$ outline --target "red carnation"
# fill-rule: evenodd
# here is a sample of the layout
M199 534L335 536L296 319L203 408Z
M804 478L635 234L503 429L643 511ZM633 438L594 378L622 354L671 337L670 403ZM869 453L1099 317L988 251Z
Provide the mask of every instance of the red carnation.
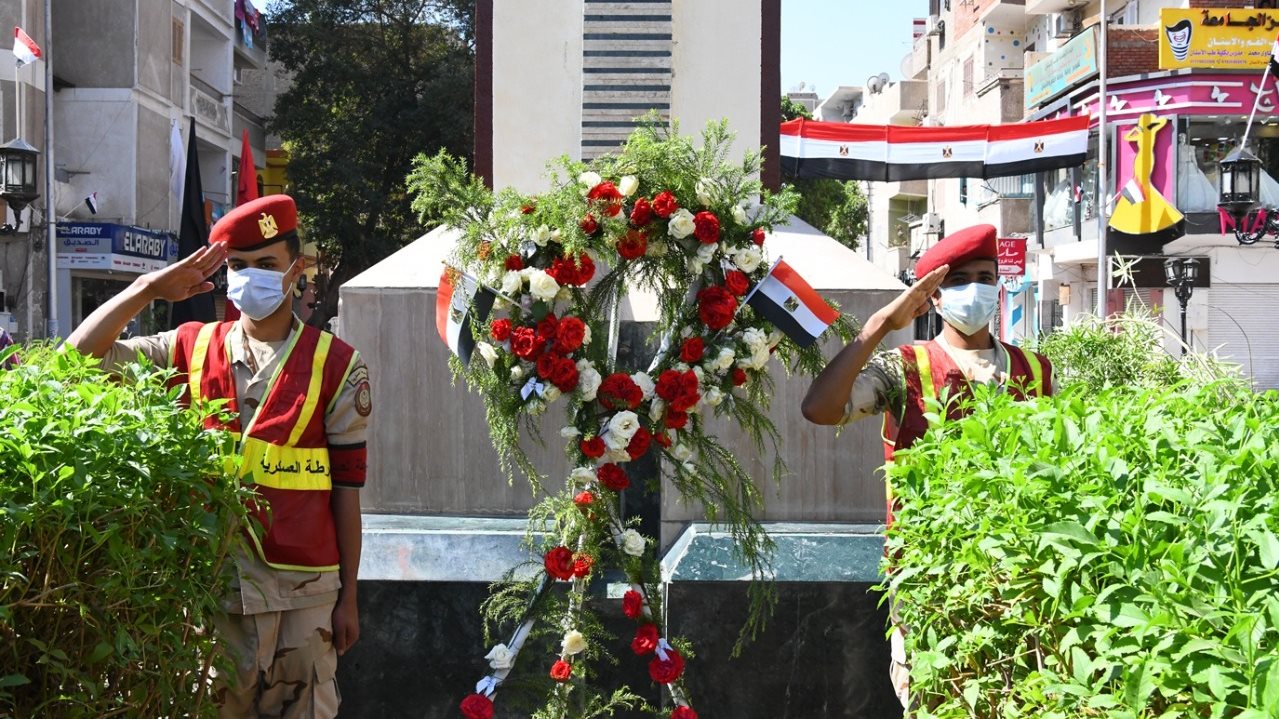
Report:
M553 314L547 314L541 321L537 323L536 330L538 338L546 342L551 342L555 340L557 336L559 321Z
M636 655L641 656L649 654L655 650L660 637L656 624L646 623L640 625L637 630L631 645L632 650Z
M643 607L643 598L640 593L634 590L629 590L623 595L622 609L625 616L631 619L637 619L642 615Z
M732 371L732 380L734 385L739 387L747 383L748 377L744 369L737 367Z
M605 445L603 441L600 437L593 437L591 438L582 440L579 444L579 448L584 456L594 459L602 456L605 452Z
M647 249L647 239L646 234L642 231L633 229L628 231L618 243L617 248L618 254L624 259L633 260L643 256Z
M580 286L587 284L593 278L596 268L592 259L587 253L583 252L579 256L575 267L576 271L574 281L567 283Z
M572 262L564 258L555 258L545 272L554 279L561 285L568 285L572 284L572 280L576 279L576 269Z
M642 427L637 430L637 431L628 444L627 449L629 455L632 461L637 460L641 457L648 451L652 437L650 431Z
M492 719L494 711L492 702L485 696L477 693L467 697L460 703L460 710L465 719Z
M572 551L563 546L557 546L547 552L544 556L544 566L548 575L555 579L562 580L568 580L573 576L574 566L574 559Z
M602 381L597 393L597 398L606 409L613 410L628 410L637 408L643 398L643 391L626 373L614 373Z
M752 234L752 241L758 246L763 246L765 239L765 230L762 228L756 228Z
M717 286L712 286L701 289L698 294L699 316L703 323L711 330L720 330L727 326L733 321L738 305L736 298L725 288Z
M702 244L713 244L718 242L720 234L720 223L717 217L712 213L708 211L702 211L695 214L694 221L695 226L694 235Z
M590 573L594 560L590 555L584 554L579 554L574 558L572 573L575 578L584 578Z
M598 222L592 214L587 214L579 223L579 227L586 235L591 236L597 232L599 228Z
M705 349L704 340L700 337L694 336L684 340L681 347L680 358L682 362L690 364L700 361L704 354Z
M576 365L571 359L557 357L548 379L562 392L570 392L576 388L579 382L580 376Z
M505 269L509 271L518 271L524 269L525 265L522 259L519 255L509 255L505 261Z
M579 508L585 509L594 503L594 495L589 491L584 490L575 495L573 499L574 504Z
M600 183L590 190L587 196L587 200L604 204L603 212L610 217L617 216L622 210L623 196L612 182L606 181Z
M672 441L669 435L665 432L660 432L653 435L653 440L658 444L664 448L670 448L672 445Z
M607 463L599 467L596 472L599 482L605 487L614 491L620 491L624 490L629 486L630 480L626 473L621 467L614 463Z
M571 664L562 660L557 660L553 665L549 673L551 678L558 682L566 682L571 678L572 670Z
M750 285L750 281L746 274L738 270L729 270L725 276L725 286L733 295L740 296L745 295L749 289Z
M649 663L649 674L653 681L660 684L670 684L679 679L684 669L684 660L678 651L673 648L666 650L667 660L662 660L659 656L655 656Z
M657 216L664 219L669 218L673 213L679 209L679 204L672 192L664 190L654 197L652 204L652 209Z
M504 318L493 320L490 325L490 334L495 341L504 342L510 338L511 334L511 323L509 319Z
M559 321L556 337L556 350L565 354L573 352L581 348L585 338L586 325L579 317L568 316Z
M633 226L638 227L642 227L650 222L653 216L653 208L648 199L642 197L637 199L630 215L630 221Z
M667 428L676 430L684 428L687 424L688 418L687 412L681 411L669 410L665 417L665 424Z
M532 361L540 354L544 343L537 335L533 328L520 326L511 331L511 344L512 352L521 359Z
M677 412L683 412L695 406L700 398L699 381L696 373L690 370L681 373L675 370L667 370L660 374L655 389L657 395L668 403L670 410ZM671 427L668 419L667 427Z
M669 719L698 719L698 715L691 707L685 706L677 706L672 712Z
M524 204L521 208L521 212L524 214L532 214L536 208L534 204L530 203L528 204Z

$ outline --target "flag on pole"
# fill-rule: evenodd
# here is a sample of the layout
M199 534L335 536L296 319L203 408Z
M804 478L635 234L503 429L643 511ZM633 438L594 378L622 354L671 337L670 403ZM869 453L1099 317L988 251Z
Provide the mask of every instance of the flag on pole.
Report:
M190 122L185 167L186 176L183 189L178 254L179 258L185 258L208 244L209 229L206 221L196 141L195 122L193 117ZM187 321L214 322L216 318L212 294L205 292L172 304L171 325L173 329Z
M180 201L182 197L185 171L185 163L186 155L180 128L177 119L172 119L171 125L169 168L170 176L170 195Z
M1124 198L1131 204L1139 204L1145 202L1145 195L1141 185L1136 178L1131 178L1124 186L1118 195Z
M839 313L828 305L808 283L784 261L778 260L767 276L752 291L745 302L784 333L798 346L806 347L814 343L839 317Z
M464 364L468 364L475 345L475 338L472 331L472 319L482 327L485 323L497 296L490 290L481 286L475 278L446 266L441 276L437 292L436 315L437 331L450 350L461 359Z
M245 128L242 135L242 146L237 183L236 206L240 205L258 198L257 174L249 138L248 128Z
M91 215L97 215L99 204L98 206L97 192L93 192L84 198L84 202L88 209Z
M15 27L15 38L13 50L17 64L19 68L36 60L42 57L42 53L41 49L30 36L29 36L19 27Z

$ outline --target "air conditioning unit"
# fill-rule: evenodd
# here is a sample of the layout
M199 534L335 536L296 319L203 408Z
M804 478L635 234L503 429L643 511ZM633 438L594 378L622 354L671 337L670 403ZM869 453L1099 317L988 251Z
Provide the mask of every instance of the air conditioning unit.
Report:
M1052 37L1057 38L1072 37L1079 29L1079 19L1077 14L1073 12L1065 12L1049 15L1049 27Z
M925 34L929 36L940 34L944 26L941 22L939 15L931 15L926 19L925 28Z
M926 234L940 234L942 229L942 219L939 214L930 212L923 215L921 219L921 229Z

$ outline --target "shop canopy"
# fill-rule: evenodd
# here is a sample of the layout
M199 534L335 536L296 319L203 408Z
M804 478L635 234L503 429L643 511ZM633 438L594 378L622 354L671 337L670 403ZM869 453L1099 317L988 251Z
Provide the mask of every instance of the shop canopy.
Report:
M1080 166L1084 163L1088 144L1089 116L1003 125L982 125L939 127L881 126L828 122L799 119L781 124L780 149L782 174L796 179L831 178L846 180L892 181L968 177L985 179Z

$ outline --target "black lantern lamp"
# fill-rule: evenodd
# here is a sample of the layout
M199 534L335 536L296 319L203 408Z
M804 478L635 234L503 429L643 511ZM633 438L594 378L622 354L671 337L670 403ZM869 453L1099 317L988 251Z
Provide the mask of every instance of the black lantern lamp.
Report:
M1188 346L1187 321L1187 306L1193 292L1194 285L1198 279L1198 260L1191 258L1168 258L1164 264L1167 283L1174 288L1175 295L1180 304L1182 355L1186 354Z
M39 197L37 189L37 157L40 152L19 137L0 146L0 198L6 201L14 213L17 224L0 226L0 232L11 234L16 232L21 221L21 213L28 205Z
M1260 186L1261 162L1257 157L1241 146L1230 153L1219 162L1219 209L1233 220L1233 231L1237 242L1243 245L1253 245L1268 234L1279 237L1279 211L1260 207Z

